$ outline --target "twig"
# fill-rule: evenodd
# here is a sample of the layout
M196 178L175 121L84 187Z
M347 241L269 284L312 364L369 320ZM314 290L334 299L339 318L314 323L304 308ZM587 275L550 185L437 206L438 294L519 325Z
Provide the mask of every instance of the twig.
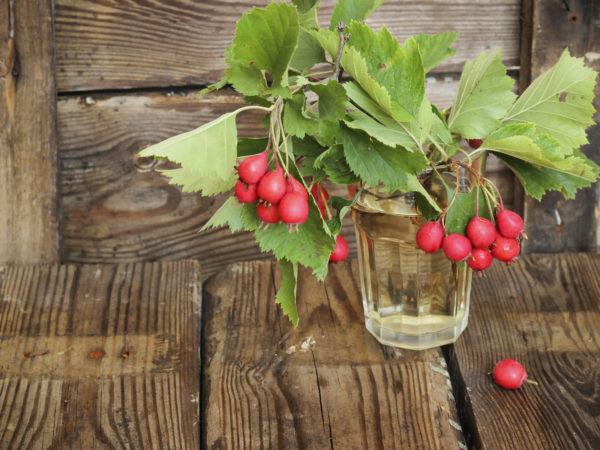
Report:
M340 70L340 64L344 45L348 39L349 39L350 35L345 35L344 32L346 28L344 22L339 22L337 28L339 35L339 46L338 50L334 64L334 68L332 76L332 79L339 79L340 75L341 75Z

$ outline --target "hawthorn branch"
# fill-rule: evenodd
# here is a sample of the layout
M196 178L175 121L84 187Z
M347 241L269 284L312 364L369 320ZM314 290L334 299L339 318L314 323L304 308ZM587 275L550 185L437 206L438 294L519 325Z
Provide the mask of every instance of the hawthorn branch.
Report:
M340 64L344 45L350 37L350 34L344 34L346 27L344 22L339 22L337 28L339 35L340 40L338 50L334 64L334 69L331 78L339 80L341 76Z

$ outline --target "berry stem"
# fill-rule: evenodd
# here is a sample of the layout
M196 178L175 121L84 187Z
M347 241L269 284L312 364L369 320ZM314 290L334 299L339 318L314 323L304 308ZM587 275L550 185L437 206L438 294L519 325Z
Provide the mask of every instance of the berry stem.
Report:
M460 172L459 165L454 162L456 161L452 160L456 173L456 186L453 197L452 198L446 207L445 207L440 216L441 218L445 218L448 211L449 210L456 199L458 194L460 190Z
M539 385L539 383L538 382L533 380L527 379L528 380L524 380L528 383L535 385Z
M483 180L491 186L495 191L497 193L500 206L501 211L502 210L504 209L502 197L499 190L496 186L491 180L487 178L483 178Z

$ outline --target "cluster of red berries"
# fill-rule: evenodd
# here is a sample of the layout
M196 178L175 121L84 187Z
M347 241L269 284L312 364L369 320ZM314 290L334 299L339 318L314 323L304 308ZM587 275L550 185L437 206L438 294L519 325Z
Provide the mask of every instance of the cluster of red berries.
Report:
M297 180L290 175L286 178L283 170L277 163L275 169L269 171L267 162L268 152L266 151L260 154L248 157L241 162L238 168L238 174L239 178L235 186L235 195L243 203L257 203L257 214L263 223L269 224L283 222L291 226L294 225L298 226L306 221L309 215L308 194L302 183Z
M440 221L434 221L424 224L417 233L416 240L419 247L426 252L432 253L443 248L446 257L452 261L457 262L466 260L470 267L477 272L481 272L489 267L492 263L494 258L509 264L515 261L520 251L520 240L523 228L523 220L519 215L511 211L500 208L496 216L496 226L488 219L476 216L467 224L466 235L455 233L445 235L445 230Z
M248 157L239 164L238 171L239 178L235 185L235 194L238 200L243 203L257 203L257 215L263 223L267 224L282 222L287 224L291 228L295 224L296 228L307 220L309 213L308 194L303 184L290 175L286 177L282 168L277 163L275 169L268 171L268 150L260 154ZM336 262L345 260L349 252L348 244L342 236L338 234L334 249L330 256L331 261ZM315 198L321 214L325 217L326 204L329 198L328 192L319 184L315 184L310 191Z

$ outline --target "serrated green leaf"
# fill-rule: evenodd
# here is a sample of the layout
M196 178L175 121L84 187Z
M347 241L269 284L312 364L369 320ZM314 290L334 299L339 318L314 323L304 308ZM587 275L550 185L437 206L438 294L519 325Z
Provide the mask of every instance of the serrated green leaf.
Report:
M339 82L330 79L326 84L312 84L309 89L316 93L319 97L318 103L319 119L324 120L336 121L340 120L345 116L346 110L347 98L345 89Z
M297 276L298 274L298 265L291 262L285 259L279 260L279 268L282 278L281 284L275 299L276 303L280 305L284 314L287 316L292 323L294 327L297 327L299 320L296 303Z
M325 54L321 46L305 31L301 29L299 36L297 48L290 63L291 67L300 71L304 72L311 68L318 63L326 62Z
M377 34L367 25L353 21L347 29L351 36L346 45L357 50L366 63L368 75L387 91L392 102L392 116L401 122L418 120L425 94L425 73L417 41L413 38L407 39L401 47L398 42L389 32L384 25ZM354 76L346 67L344 55L342 59L342 67ZM365 88L360 78L354 77L361 87Z
M422 33L420 33L414 37L419 47L425 72L428 72L440 63L445 59L454 55L455 53L455 49L450 48L458 36L458 31L453 32L446 32L441 34L429 35Z
M574 198L577 190L591 185L591 181L543 167L535 166L522 160L498 153L496 156L504 162L515 174L521 183L526 193L537 200L541 200L543 196L546 192L551 190L560 191L566 199L570 199Z
M595 111L593 104L594 90L597 73L591 68L584 66L584 59L572 57L566 48L556 65L539 76L523 93L504 117L504 123L534 122L539 131L554 138L563 146L567 148L576 148L588 143L585 129L594 124L593 115Z
M234 187L237 178L232 172L228 178L224 179L217 177L204 176L200 175L196 172L183 168L171 169L156 170L161 174L169 178L169 183L183 187L181 192L201 192L203 196L210 196L229 191Z
M237 154L237 131L235 119L237 114L244 108L227 113L212 121L207 123L196 129L170 138L147 148L138 154L143 157L152 156L166 158L181 165L185 171L194 173L199 177L219 178L223 180L230 180Z
M383 184L385 192L404 191L410 191L421 192L424 197L428 199L433 207L439 210L439 207L418 181L417 175L428 167L428 161L421 152L411 152L401 147L391 148L380 143L371 141L367 135L348 128L342 127L342 140L344 147L344 154L351 170L370 186L377 186Z
M218 228L228 225L232 232L240 231L243 227L242 218L242 212L244 205L238 201L237 201L235 197L229 197L204 225L201 229L200 232L213 228Z
M295 94L292 99L284 103L283 118L283 126L287 134L303 139L307 134L311 135L315 134L318 128L318 124L315 119L310 119L305 116L305 96L302 94Z
M272 2L265 9L253 8L249 13L245 13L238 22L231 49L231 58L244 67L252 67L269 72L272 78L271 89L277 91L281 95L278 88L287 86L288 67L297 45L300 27L298 13L295 7L289 4Z
M456 233L465 235L468 223L472 218L476 216L477 202L477 195L479 192L479 216L491 219L491 215L483 193L481 189L473 188L469 193L458 193L446 215L445 226L448 233ZM447 192L449 200L454 196L454 191L451 190Z
M299 156L311 156L316 157L326 150L326 148L321 146L310 136L306 136L305 138L301 139L296 137L292 137L291 142L292 147L293 145L293 151L294 155Z
M353 47L346 45L342 53L341 64L345 71L351 75L377 105L379 108L398 120L410 121L411 117L398 106L393 108L390 96L387 90L376 82L371 76L368 71L367 63L358 50ZM320 29L318 30L309 30L308 32L334 59L336 55L339 47L339 39L336 32Z
M209 93L213 91L218 90L224 87L227 83L227 77L223 75L217 82L212 84L201 90L198 94L198 98L200 98Z
M387 0L339 0L336 5L331 19L329 29L332 30L336 30L339 23L349 24L352 20L363 21L373 12Z
M501 126L501 121L513 102L516 96L511 90L515 81L506 74L506 68L502 62L501 49L493 51L488 55L484 52L480 53L473 61L467 61L462 72L457 96L448 118L448 126L451 131L469 139L474 138L484 138L490 133Z
M267 148L268 138L239 138L237 145L237 156L240 157L255 155L261 153Z
M292 4L293 4L297 7L298 13L303 14L308 12L312 10L312 9L320 4L321 0L291 0Z
M232 85L236 91L248 97L255 97L263 95L267 95L269 91L264 73L259 68L249 64L245 65L232 58L231 47L226 50L226 56L225 60L228 67L225 71L225 75L228 83Z
M484 140L482 147L492 151L520 159L529 163L561 172L592 182L596 180L599 172L598 167L579 152L575 152L571 149L566 149L555 139L546 135L538 134L534 123L515 123L502 127L494 132Z
M439 215L439 211L433 208L428 199L419 192L415 192L415 202L420 213L427 221L432 221L437 219Z
M345 158L343 146L339 145L335 145L316 158L313 164L315 168L323 170L332 182L339 184L351 184L358 183L360 180L352 171L348 165Z
M342 222L345 216L351 209L358 199L359 195L358 193L353 199L349 199L336 196L332 196L330 200L332 208L336 211L336 216L332 220L328 221L328 225L332 235L337 236L342 228Z
M343 121L347 126L353 129L362 130L380 142L391 147L401 146L407 148L413 147L415 143L403 128L391 120L385 125L375 120L370 116L358 109L356 109L349 114L349 120Z
M241 216L242 225L244 230L249 231L254 231L259 228L260 220L257 214L257 205L253 203L249 204L244 204L242 209Z

